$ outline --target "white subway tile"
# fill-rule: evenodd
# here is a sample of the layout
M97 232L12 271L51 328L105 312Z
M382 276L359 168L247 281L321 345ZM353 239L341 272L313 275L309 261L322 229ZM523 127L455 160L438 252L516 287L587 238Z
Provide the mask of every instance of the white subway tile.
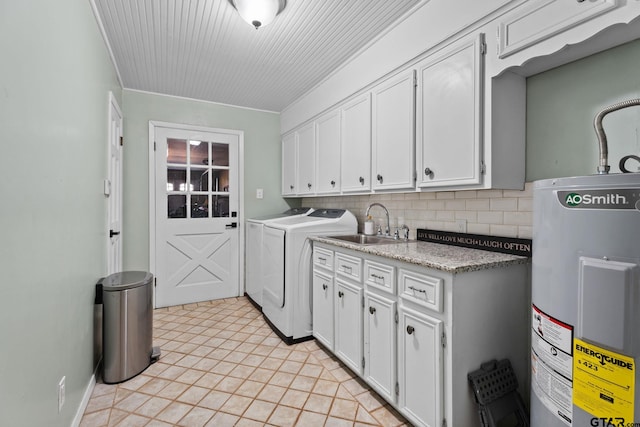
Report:
M478 234L489 235L490 231L490 225L488 224L476 224L470 223L472 224L467 224L467 232L471 234Z
M478 223L487 224L503 224L503 212L489 212L481 211L483 212L478 212L477 217Z
M415 193L405 193L405 200L419 200L420 197L419 193L413 192Z
M517 237L518 233L518 226L496 225L490 225L490 234L494 236Z
M532 227L530 226L519 226L518 229L518 237L521 238L528 239L532 239Z
M477 193L477 198L481 199L490 198L501 198L502 196L502 190L479 190Z
M467 190L465 191L459 191L455 192L455 198L458 199L473 199L477 198L477 191L475 190Z
M491 198L490 201L490 211L518 211L518 199L514 198Z
M446 221L451 221L455 220L454 211L437 211L436 214L436 218L437 220Z
M532 212L504 212L504 225L516 225L531 226L533 219Z
M445 210L445 202L442 200L436 200L432 201L428 201L427 204L427 209L432 210Z
M533 199L531 198L519 198L518 201L518 211L527 212L532 212L533 210Z
M456 211L455 214L455 219L463 219L468 221L466 222L477 222L477 212L473 211Z
M455 197L455 193L453 192L437 192L436 195L436 199L454 199Z
M445 203L445 209L450 210L465 210L466 208L466 201L464 200L446 200Z
M476 199L472 200L466 200L466 210L471 211L489 211L490 209L490 200L488 199Z
M436 193L434 192L420 192L419 195L420 200L432 200L436 199Z

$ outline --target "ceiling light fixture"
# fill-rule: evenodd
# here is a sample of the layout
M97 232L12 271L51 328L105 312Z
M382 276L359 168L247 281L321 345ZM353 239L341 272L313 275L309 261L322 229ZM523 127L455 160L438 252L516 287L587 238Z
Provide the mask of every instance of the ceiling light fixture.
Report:
M286 0L228 0L231 4L238 12L242 19L257 29L267 25L286 7Z

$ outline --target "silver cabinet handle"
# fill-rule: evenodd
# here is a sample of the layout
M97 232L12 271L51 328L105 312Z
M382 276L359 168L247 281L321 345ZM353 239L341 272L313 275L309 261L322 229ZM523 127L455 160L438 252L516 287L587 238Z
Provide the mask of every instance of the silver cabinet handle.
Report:
M345 273L352 274L352 267L350 266L345 265L341 265L341 267Z
M384 279L386 279L382 276L380 276L375 274L371 274L371 278L372 276L375 280L376 279L383 281L384 284Z
M381 174L378 174L377 177L377 181L378 179L379 183L382 183L383 182L383 178Z
M372 306L370 306L369 309L370 314L372 314L372 315L376 312L376 308Z
M334 181L336 180L332 180L330 183L332 187L335 187L336 182Z
M433 175L433 171L429 168L427 168L429 167L425 168L424 172L426 176L431 176Z
M413 326L409 325L408 325L406 329L406 330L409 335L414 334L412 333L416 330L415 329Z
M318 257L318 260L326 263L327 259L322 257Z
M363 185L364 185L365 180L364 177L360 176L359 179L360 184Z
M322 284L323 291L324 289L325 291L328 287L327 284Z
M311 189L312 185L311 183L308 183L308 189Z
M423 289L419 289L412 286L407 287L415 292L418 292L426 294L427 292L427 291Z
M344 293L341 291L338 292L338 297L341 298L344 296Z

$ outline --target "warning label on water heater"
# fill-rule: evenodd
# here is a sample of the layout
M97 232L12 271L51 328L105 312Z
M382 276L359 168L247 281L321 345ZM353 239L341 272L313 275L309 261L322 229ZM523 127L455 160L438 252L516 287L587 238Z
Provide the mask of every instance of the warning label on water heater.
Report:
M609 351L575 338L574 345L574 390L573 403L587 412L598 418L634 420L634 402L635 364L633 358Z
M572 404L573 360L573 327L553 318L532 304L532 338L531 347L532 390L546 408L566 425L571 426L573 417Z

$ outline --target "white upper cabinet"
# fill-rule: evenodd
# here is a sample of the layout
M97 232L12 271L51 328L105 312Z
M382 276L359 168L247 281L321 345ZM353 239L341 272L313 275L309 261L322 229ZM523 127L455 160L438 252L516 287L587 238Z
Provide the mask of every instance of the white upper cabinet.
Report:
M422 188L436 186L440 187L478 184L481 179L482 120L483 92L482 88L483 76L484 38L482 34L457 43L429 57L417 64L418 74L417 129L416 137L418 186Z
M342 126L341 133L342 138L341 153L341 187L343 192L367 192L371 190L371 95L367 93L346 103L341 109Z
M374 190L384 190L411 189L415 188L415 142L414 138L415 130L415 71L411 69L402 72L384 81L372 89L372 177Z
M296 183L297 172L296 167L297 156L296 149L297 146L296 141L296 133L294 132L285 135L282 139L282 196L293 195L297 192Z
M341 163L340 159L341 141L340 116L340 110L337 109L316 120L316 169L317 175L315 192L319 194L324 194L339 193L340 189L340 181Z
M316 192L315 183L315 125L313 122L302 127L296 132L297 136L297 172L296 193L301 195L308 194L312 194Z
M577 26L597 16L617 7L619 0L541 0L531 2L499 24L499 38L498 57L504 58L512 54L569 29Z

